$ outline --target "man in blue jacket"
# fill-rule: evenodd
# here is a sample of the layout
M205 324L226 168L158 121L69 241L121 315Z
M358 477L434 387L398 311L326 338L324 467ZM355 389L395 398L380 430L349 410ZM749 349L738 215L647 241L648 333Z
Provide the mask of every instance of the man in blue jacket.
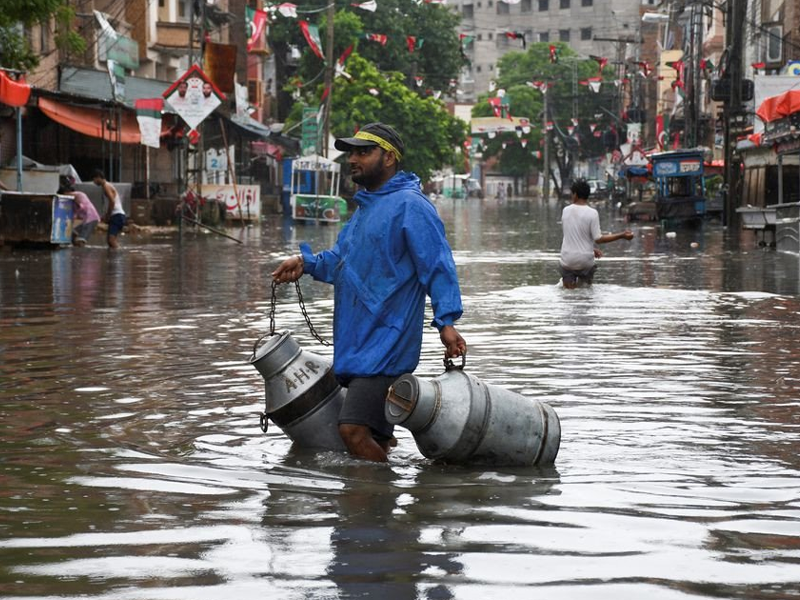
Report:
M385 461L394 428L384 417L384 402L389 387L400 375L414 371L420 359L426 295L430 297L434 315L432 325L438 329L447 357L456 357L466 353L466 343L453 325L463 312L455 265L442 223L435 208L422 192L417 175L398 170L405 146L393 127L380 123L365 125L354 137L337 139L334 147L347 153L353 182L362 187L353 198L359 206L339 235L334 247L315 255L306 243L300 245L301 254L284 260L271 275L276 282L296 282L305 272L317 280L334 284L334 371L339 381L348 389L339 420L339 431L351 455L374 461Z

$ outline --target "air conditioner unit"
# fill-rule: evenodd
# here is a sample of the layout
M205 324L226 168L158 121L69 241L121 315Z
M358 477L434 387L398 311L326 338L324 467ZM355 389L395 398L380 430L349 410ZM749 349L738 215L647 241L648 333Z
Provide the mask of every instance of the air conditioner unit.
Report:
M783 63L783 25L767 25L765 28L765 52L764 61L767 63Z

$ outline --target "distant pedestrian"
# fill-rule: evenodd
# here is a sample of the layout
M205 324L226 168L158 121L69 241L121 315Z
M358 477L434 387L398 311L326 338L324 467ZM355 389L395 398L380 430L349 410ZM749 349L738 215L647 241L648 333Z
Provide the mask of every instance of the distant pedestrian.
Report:
M103 194L106 200L106 208L103 220L108 224L107 241L109 247L114 248L119 248L118 237L124 228L126 221L126 216L122 204L122 200L118 192L114 186L106 180L104 173L100 170L96 170L93 174L93 182L102 188Z
M94 231L100 218L98 213L91 201L85 193L74 189L73 179L70 177L64 179L61 186L57 194L71 196L73 199L73 223L72 244L78 246L84 246Z
M597 210L587 205L590 189L588 183L582 179L574 182L571 188L572 194L572 204L565 207L562 213L563 237L560 258L560 270L563 286L572 290L580 285L591 285L596 268L595 258L601 258L602 254L595 244L604 244L622 239L629 240L633 239L633 233L628 230L616 233L602 234Z

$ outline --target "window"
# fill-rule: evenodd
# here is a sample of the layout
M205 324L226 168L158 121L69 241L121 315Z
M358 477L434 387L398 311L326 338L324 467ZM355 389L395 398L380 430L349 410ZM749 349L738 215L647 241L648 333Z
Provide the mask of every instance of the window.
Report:
M538 10L541 12L548 11L549 9L549 0L538 0Z
M488 68L489 71L493 71L494 69L494 65L489 63Z
M570 0L560 0L560 9L569 9L570 7Z
M477 6L478 8L482 8L482 2L478 1L480 2L477 2Z
M549 32L540 32L538 36L538 41L541 42L549 42L550 40Z
M44 54L48 52L49 48L50 32L48 23L44 23L40 25L40 38L39 51Z
M178 12L177 16L179 21L188 21L190 16L190 8L187 0L178 0L177 5Z
M478 33L476 37L476 41L482 41L482 34L480 33Z
M581 41L592 40L592 29L593 28L590 27L586 28L581 28L580 33L580 37Z
M581 0L581 6L585 7L589 7L593 6L593 0Z
M462 6L462 14L463 18L468 19L473 19L474 17L474 12L473 5L471 4L466 4Z
M570 40L570 30L566 29L561 29L563 30L559 30L559 41L564 42L569 42Z
M509 4L505 2L498 2L496 6L496 13L502 15L509 14Z
M489 0L488 5L487 3L488 7L492 7L493 5L493 0Z
M766 39L765 44L765 62L771 63L782 62L783 38L783 30L782 25L767 25L765 35Z
M532 0L522 0L521 3L521 12L524 13L528 13L532 12Z
M480 73L482 70L482 68L479 64L478 67L477 65L475 69L476 71L476 72Z
M490 31L487 35L488 40L493 40L493 33L491 32Z

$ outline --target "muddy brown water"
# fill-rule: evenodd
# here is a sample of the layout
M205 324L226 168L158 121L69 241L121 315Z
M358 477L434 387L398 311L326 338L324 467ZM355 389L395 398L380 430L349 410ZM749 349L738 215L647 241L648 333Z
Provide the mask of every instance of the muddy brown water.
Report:
M466 310L459 328L470 346L467 368L474 376L553 405L562 420L562 445L554 468L470 468L431 464L402 428L389 465L364 464L340 454L298 451L276 427L262 434L263 381L248 361L254 342L269 328L269 271L303 239L320 250L334 241L338 227L295 226L276 216L241 232L242 246L206 232L186 231L182 241L171 231L123 238L121 252L107 251L100 236L81 249L0 252L0 598L193 599L457 598L576 599L797 598L800 594L800 292L797 257L757 246L750 232L727 234L718 223L668 236L659 225L634 225L635 240L605 245L594 288L569 291L558 288L559 202L444 200L438 202L455 253ZM280 288L277 327L291 329L306 349L330 356L309 334L289 285ZM309 314L323 337L331 334L332 289L304 278L302 287ZM432 377L442 371L440 342L432 329L426 333L419 376ZM602 210L604 231L623 227L612 210Z

